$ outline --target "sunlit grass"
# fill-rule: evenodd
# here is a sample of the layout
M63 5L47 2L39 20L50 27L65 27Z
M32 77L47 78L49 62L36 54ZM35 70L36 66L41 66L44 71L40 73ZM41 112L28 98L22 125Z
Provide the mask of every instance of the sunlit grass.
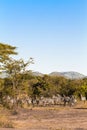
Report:
M13 125L14 124L10 121L8 119L6 116L1 115L0 118L0 128L14 128Z
M8 117L9 113L9 111L5 109L1 106L0 107L0 128L14 128L13 125L12 121L10 121Z

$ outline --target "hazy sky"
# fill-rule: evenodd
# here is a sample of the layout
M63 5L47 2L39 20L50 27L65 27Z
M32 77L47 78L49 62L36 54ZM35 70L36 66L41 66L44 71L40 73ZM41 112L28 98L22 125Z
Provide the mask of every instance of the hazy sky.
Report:
M44 73L49 73L53 71L76 71L84 74L87 75L87 0L0 0L0 42L7 43L14 46L18 47L17 51L19 52L18 58L23 58L26 60L30 57L34 58L35 63L34 65L30 65L30 69Z

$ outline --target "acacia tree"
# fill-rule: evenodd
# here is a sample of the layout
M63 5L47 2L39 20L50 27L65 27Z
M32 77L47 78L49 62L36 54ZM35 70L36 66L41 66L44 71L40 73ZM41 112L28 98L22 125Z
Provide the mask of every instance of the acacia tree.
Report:
M0 73L4 72L2 71L5 70L3 67L4 66L6 61L9 61L11 55L15 55L18 53L14 50L16 50L16 47L6 44L2 43L0 43ZM4 79L0 79L0 100L2 100L3 95L4 83Z

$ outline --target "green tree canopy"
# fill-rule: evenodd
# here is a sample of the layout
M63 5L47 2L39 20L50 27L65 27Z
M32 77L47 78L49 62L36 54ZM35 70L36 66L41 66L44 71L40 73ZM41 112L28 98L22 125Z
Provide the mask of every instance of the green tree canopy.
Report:
M18 53L16 52L15 51L16 47L6 44L0 43L0 62L2 63L6 60L8 60L10 55L14 55Z

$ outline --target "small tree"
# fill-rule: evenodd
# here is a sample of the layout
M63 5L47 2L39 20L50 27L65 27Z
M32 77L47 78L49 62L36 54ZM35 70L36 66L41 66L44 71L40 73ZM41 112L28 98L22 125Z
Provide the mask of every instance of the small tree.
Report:
M21 75L25 73L26 71L27 66L29 66L29 64L33 63L33 59L31 58L28 60L30 61L24 62L24 60L22 59L19 60L9 59L9 61L6 61L3 67L6 71L6 73L7 73L9 78L11 79L12 83L12 87L14 91L18 88L19 85L20 87L20 84L22 85L24 81L24 80L23 78L21 82L20 83L21 78Z

